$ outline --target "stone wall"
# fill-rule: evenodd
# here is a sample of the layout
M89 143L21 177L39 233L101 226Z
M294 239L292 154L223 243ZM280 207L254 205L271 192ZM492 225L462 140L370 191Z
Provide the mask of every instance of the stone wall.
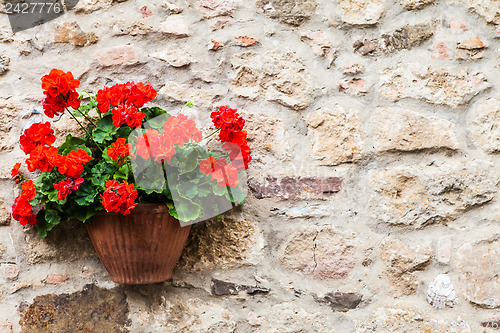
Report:
M499 332L500 320L500 197L498 179L500 172L500 73L499 69L500 5L499 0L176 0L150 1L80 0L73 10L43 25L13 34L6 14L1 14L0 33L0 332L487 332ZM40 77L54 68L72 71L89 91L124 80L149 81L159 90L157 104L177 111L187 100L196 103L198 121L208 121L210 111L221 104L237 108L245 115L254 159L248 172L249 195L244 206L217 220L196 224L172 279L159 285L122 286L112 283L96 256L83 225L69 224L58 227L45 241L39 239L34 228L24 228L10 218L10 208L18 191L8 174L13 164L24 159L17 142L22 129L42 119ZM78 130L65 116L53 122L60 137Z

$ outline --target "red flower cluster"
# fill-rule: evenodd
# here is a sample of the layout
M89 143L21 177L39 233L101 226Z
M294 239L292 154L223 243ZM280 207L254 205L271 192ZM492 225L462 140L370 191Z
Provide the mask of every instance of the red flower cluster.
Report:
M115 142L111 144L113 148L108 148L107 151L107 155L112 158L113 161L118 161L118 164L124 164L126 163L126 159L125 159L129 154L130 149L130 145L125 143L127 139L123 138L119 138Z
M71 151L65 156L60 156L59 154L56 160L56 165L60 173L67 176L75 178L79 177L82 172L84 168L84 164L88 163L93 158L88 155L87 151L82 149L78 149L75 151Z
M124 84L117 84L111 87L106 87L98 91L97 98L97 107L100 112L107 113L112 106L113 121L113 125L118 127L126 123L129 127L137 127L142 124L142 120L145 116L144 113L138 111L143 105L156 97L157 93L149 83L145 85L141 82L137 84L133 82L128 82Z
M227 163L224 159L219 159L215 160L211 155L210 157L200 162L200 172L211 176L211 179L217 181L217 185L223 187L227 186L231 187L235 187L239 184L238 177L238 172L237 168L232 165Z
M79 108L80 104L79 95L76 90L79 86L80 82L74 78L71 72L64 73L64 71L56 69L52 69L49 74L42 77L42 88L46 97L43 102L44 113L50 118L52 118L56 115L63 113L66 107L70 106L75 109Z
M56 139L54 135L53 136L54 130L50 126L49 122L44 123L40 122L34 124L24 131L20 138L20 147L22 151L26 154L30 154L36 147L46 145L50 146L54 143Z
M67 197L67 196L73 192L78 190L79 186L83 183L84 179L80 177L76 179L71 178L67 177L56 184L55 182L53 185L54 189L58 190L59 191L57 195L58 199L62 200Z
M32 180L30 180L22 184L22 194L16 198L13 206L12 207L12 215L14 219L19 221L22 226L28 224L32 225L36 223L36 216L32 212L32 205L28 202L34 199L36 192L34 184Z
M136 208L134 207L138 204L134 202L138 195L137 191L134 188L134 184L129 184L124 180L122 184L113 179L106 182L106 188L104 192L101 196L103 205L106 211L111 212L120 213L124 215L130 214L130 210Z
M237 109L231 109L225 106L221 106L218 111L212 112L211 115L212 121L216 128L220 128L219 140L229 144L223 144L224 149L230 152L230 157L233 161L233 164L239 168L241 167L248 168L248 164L251 160L250 149L247 143L247 132L242 130L245 124L244 119L237 113Z
M159 163L166 162L170 162L175 152L175 145L182 146L191 140L199 143L202 139L202 133L196 126L195 122L183 114L176 116L170 116L163 126L163 132L160 134L157 130L151 129L147 129L145 134L137 139L137 154L145 159L152 157Z
M33 151L32 150L28 159L26 159L26 163L28 168L28 171L32 172L38 169L44 172L50 172L58 163L60 155L58 155L58 149L54 147L50 146L49 147L45 146L37 146Z

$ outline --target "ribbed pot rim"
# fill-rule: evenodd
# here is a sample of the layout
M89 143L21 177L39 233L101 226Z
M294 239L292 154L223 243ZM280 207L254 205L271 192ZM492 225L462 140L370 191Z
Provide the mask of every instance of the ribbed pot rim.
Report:
M168 214L169 208L165 205L167 204L157 203L139 203L133 210L132 208L130 215L145 214ZM96 215L115 215L128 216L117 213L108 212L105 210L104 210L97 212Z

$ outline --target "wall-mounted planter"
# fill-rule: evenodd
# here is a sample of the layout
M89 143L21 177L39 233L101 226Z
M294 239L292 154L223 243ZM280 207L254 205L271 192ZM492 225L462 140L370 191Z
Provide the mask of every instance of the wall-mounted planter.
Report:
M95 215L92 222L86 226L98 256L114 282L125 284L148 284L162 282L170 278L175 267L181 255L189 234L190 226L181 227L178 220L169 214L166 205L158 204L139 204L132 210L130 215L123 215L115 213L101 212Z

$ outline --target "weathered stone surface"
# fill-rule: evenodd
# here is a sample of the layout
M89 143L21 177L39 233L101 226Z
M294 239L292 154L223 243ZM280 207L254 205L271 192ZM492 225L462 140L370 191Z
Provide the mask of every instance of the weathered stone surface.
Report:
M261 96L270 101L278 103L296 110L300 110L310 105L313 100L312 96L313 90L309 76L304 70L305 68L302 62L292 53L281 54L275 52L269 53L263 56L253 52L248 52L233 56L232 63L235 73L232 84L232 91L237 95L253 99Z
M31 305L21 305L20 310L21 314L20 323L22 329L21 333L60 332L128 332L127 326L129 322L128 315L128 305L124 294L122 288L117 288L109 290L98 287L92 284L88 284L82 291L70 294L50 294L35 297Z
M204 301L196 298L188 299L187 301L181 300L173 300L169 298L162 297L160 304L153 310L153 321L152 325L153 331L158 332L172 333L181 332L191 333L206 332L234 332L236 323L231 312L225 308L216 303Z
M449 121L435 116L425 116L419 113L402 109L390 108L378 108L374 114L373 127L375 130L375 149L379 151L415 151L425 149L431 149L444 148L453 150L458 149L459 145L455 132L455 125Z
M432 104L445 105L455 108L467 102L474 96L489 87L489 83L485 79L483 74L477 74L469 73L465 67L435 68L429 65L414 63L400 64L392 68L387 68L381 71L379 93L383 96L393 101L397 101L406 98L420 99Z
M3 54L1 55L0 56L0 75L2 75L6 73L9 69L10 61L10 59L7 55Z
M3 257L7 251L7 248L5 247L6 246L0 243L0 259L3 259Z
M342 187L342 179L338 177L294 177L286 176L280 177L266 176L261 182L255 179L249 180L249 188L257 199L267 198L296 199L326 199L335 193L340 191Z
M244 285L237 284L232 282L228 282L216 279L212 279L211 293L218 296L225 295L238 295L240 291L245 291L248 295L263 294L268 294L270 290L266 288Z
M79 0L76 5L74 9L75 12L88 14L96 11L106 9L112 6L113 3L127 1L125 0Z
M189 51L181 49L175 48L170 48L166 49L163 49L155 52L150 55L152 57L166 62L170 65L174 67L181 67L189 65L193 60Z
M329 333L335 333L333 322L329 317L324 314L317 312L316 313L310 312L291 303L280 303L282 304L273 305L269 311L261 327L263 332L275 333L288 332L306 332Z
M170 13L174 14L178 14L182 12L183 12L183 8L175 1L168 1L164 0L162 3L162 7L166 8Z
M11 131L13 127L14 120L16 119L19 107L17 103L11 98L10 99L0 98L0 131L2 134L0 137L0 150L9 151L13 149L13 144L11 140Z
M56 32L54 38L54 43L66 43L81 47L89 45L96 43L98 39L95 33L85 33L76 22L65 22L61 25L56 26Z
M4 200L4 198L0 197L0 226L6 226L10 225L11 221L11 214L10 212L5 205Z
M485 47L484 43L477 37L458 43L457 46L457 59L461 59L472 60L481 59L484 53Z
M63 143L67 135L70 134L73 136L78 136L82 137L86 135L84 131L77 122L66 113L57 120L52 122L51 126L54 130L54 135L56 136L56 140L55 145L59 145ZM90 124L84 119L80 117L80 121L84 127Z
M334 311L341 311L345 312L351 309L354 309L361 303L363 296L355 293L348 293L337 291L331 292L326 293L323 297L316 299L320 302L328 303Z
M244 47L246 47L254 45L257 41L256 39L248 36L239 36L234 38L237 40L237 45Z
M51 274L44 279L43 282L47 284L59 284L69 279L69 277L62 275L57 275Z
M182 38L190 36L190 31L187 23L186 22L186 18L180 15L171 15L166 18L166 20L160 24L160 31L166 35L172 36L178 38Z
M170 101L182 103L193 102L195 107L213 108L214 98L217 96L206 90L194 88L193 86L186 84L180 84L175 81L169 81L158 91L158 95L167 99Z
M264 164L269 163L273 163L275 159L286 160L291 156L290 148L288 143L289 137L282 120L277 118L271 117L257 113L251 113L243 112L242 115L245 120L245 129L248 135L247 139L249 144L252 148L252 163L260 162Z
M437 241L437 242L435 250L435 257L436 261L440 264L446 265L449 264L451 257L452 245L452 241L451 236L441 236Z
M355 25L370 25L375 24L378 22L385 10L386 0L338 0L338 13L341 19L345 23Z
M366 80L361 78L353 78L349 79L342 79L339 83L339 91L347 94L356 96L360 96L364 95L368 93L368 88L364 85L366 84Z
M311 132L314 134L313 149L312 153L314 158L320 160L320 164L325 165L337 165L343 163L355 162L361 158L361 152L362 142L361 131L357 113L353 110L337 104L331 108L327 108L320 109L310 114L306 119L307 123L312 128Z
M283 23L295 26L299 26L310 18L315 12L317 5L316 0L257 0L256 5L266 15Z
M1 268L3 277L4 277L9 280L16 280L19 274L19 270L17 265L15 264L4 264L0 266Z
M500 3L495 0L465 0L464 2L468 5L471 10L475 12L482 17L488 22L493 24L500 25Z
M355 51L363 55L377 55L391 53L405 49L410 49L421 44L432 37L436 26L432 23L422 23L424 24L407 25L397 30L390 35L385 33L376 39L366 40L368 39L358 40L353 44L354 51Z
M194 225L192 229L186 246L177 268L182 271L200 271L210 269L235 267L256 264L261 260L260 253L264 245L264 241L261 231L256 223L248 220L239 220L224 215L221 220L212 220Z
M112 27L113 35L118 36L126 35L135 36L143 36L148 34L153 31L153 27L142 20L130 23L129 20L120 19L114 23Z
M85 227L81 222L63 222L52 230L45 239L40 239L34 227L25 233L26 244L25 250L28 256L28 261L31 263L72 261L95 256L95 252Z
M204 16L206 18L211 18L221 16L230 16L237 9L239 1L235 0L197 0L196 3L197 6Z
M374 214L380 221L395 225L405 225L420 228L430 224L450 221L456 218L459 214L472 208L490 201L494 197L496 178L490 164L483 161L468 161L464 164L458 163L454 164L442 163L438 165L423 165L401 166L370 174L370 185L374 191L370 203L370 208Z
M401 4L408 10L417 10L422 8L429 4L434 2L434 0L401 0Z
M399 241L394 240L390 240L382 243L380 250L381 257L387 267L384 273L389 279L392 294L396 296L409 295L415 294L418 286L418 281L412 272L425 269L430 262L431 258L431 251L429 247L420 245L413 247L408 246Z
M464 288L462 288L465 298L471 302L482 307L491 308L500 308L500 282L498 278L500 274L500 234L497 234L487 239L483 239L462 245L457 252L457 268L460 273L459 278Z
M101 66L106 67L117 65L132 65L138 63L138 60L136 56L135 49L134 45L119 45L111 48L104 52L99 53L95 56L99 62Z
M448 53L448 47L442 40L434 45L434 49L435 51L431 56L432 59L451 59L450 55Z
M290 219L301 218L319 218L333 215L333 211L330 207L318 206L297 206L295 207L287 208L277 211L277 214L285 216Z
M492 153L496 153L500 152L500 99L490 98L478 104L479 105L471 111L469 117L471 125L469 126L472 141L486 151Z
M386 333L392 332L399 333L472 333L471 329L468 323L464 321L459 317L455 320L446 320L430 317L413 308L399 308L381 307L376 309L372 315L370 320L366 321L358 321L359 325L356 325L356 333L367 333L369 332Z
M347 277L356 264L356 256L355 249L357 241L357 237L353 232L347 231L343 232L336 229L331 226L319 226L311 225L300 229L292 234L282 245L279 252L278 261L303 274L319 278L342 279Z
M12 333L12 324L10 323L1 323L0 326L0 333Z

